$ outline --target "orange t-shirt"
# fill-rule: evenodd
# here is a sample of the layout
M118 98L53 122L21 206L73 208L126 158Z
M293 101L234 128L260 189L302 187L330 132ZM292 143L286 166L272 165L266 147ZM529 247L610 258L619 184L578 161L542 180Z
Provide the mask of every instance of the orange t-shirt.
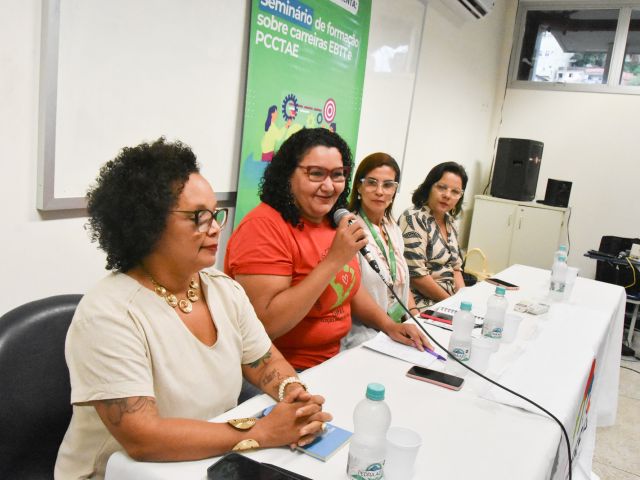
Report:
M231 278L237 275L266 274L292 277L292 286L302 281L326 256L335 236L335 230L327 220L319 225L302 220L302 225L295 227L284 221L279 212L266 204L262 203L244 217L228 241L224 270ZM357 259L355 255L335 276L307 314L294 328L273 342L295 369L305 369L321 363L337 354L340 348L340 341L351 329L350 301L360 286L360 273Z

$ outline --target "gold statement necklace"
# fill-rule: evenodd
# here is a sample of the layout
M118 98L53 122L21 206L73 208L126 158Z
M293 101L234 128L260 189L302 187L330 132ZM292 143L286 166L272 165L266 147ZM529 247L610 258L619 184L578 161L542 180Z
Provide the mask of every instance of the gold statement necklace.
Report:
M164 299L167 303L167 304L173 308L178 307L183 313L188 314L193 310L193 302L199 301L199 291L200 287L198 282L194 279L190 280L189 288L187 291L187 298L181 299L179 300L175 294L168 291L165 287L160 284L147 272L148 275L154 287L155 293Z

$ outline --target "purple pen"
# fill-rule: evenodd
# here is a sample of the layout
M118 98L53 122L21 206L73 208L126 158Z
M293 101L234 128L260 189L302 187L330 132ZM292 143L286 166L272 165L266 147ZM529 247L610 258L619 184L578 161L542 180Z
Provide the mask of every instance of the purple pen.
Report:
M425 347L424 350L428 353L434 356L439 360L446 361L446 358L436 352L435 351Z

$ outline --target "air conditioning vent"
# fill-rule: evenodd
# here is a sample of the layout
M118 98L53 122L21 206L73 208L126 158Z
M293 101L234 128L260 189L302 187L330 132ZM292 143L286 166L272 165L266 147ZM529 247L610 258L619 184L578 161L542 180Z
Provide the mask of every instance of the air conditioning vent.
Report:
M493 6L493 2L491 2L490 6L485 6L481 1L475 0L459 0L459 2L462 6L468 10L470 14L477 18L481 18L487 15L490 11Z
M494 7L494 0L442 0L442 3L462 17L466 19L481 19L488 15Z

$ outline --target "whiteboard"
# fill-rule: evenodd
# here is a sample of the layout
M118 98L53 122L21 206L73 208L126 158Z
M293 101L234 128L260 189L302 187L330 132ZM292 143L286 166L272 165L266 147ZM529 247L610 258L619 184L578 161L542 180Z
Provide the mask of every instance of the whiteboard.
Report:
M234 206L239 165L250 1L244 0L43 0L38 165L38 209L43 210L83 209L86 205L85 195L103 163L115 157L123 146L132 146L164 136L170 141L178 139L191 146L201 165L203 174L211 183L221 202ZM374 0L373 4L356 160L376 151L385 151L393 155L402 167L426 6L418 0Z
M247 16L247 1L214 0L45 0L43 8L43 27L42 32L38 209L49 210L84 207L86 192L102 164L116 156L122 147L154 140L163 135L169 140L181 140L192 148L200 163L203 175L209 179L220 200L232 200L237 178L244 87Z

